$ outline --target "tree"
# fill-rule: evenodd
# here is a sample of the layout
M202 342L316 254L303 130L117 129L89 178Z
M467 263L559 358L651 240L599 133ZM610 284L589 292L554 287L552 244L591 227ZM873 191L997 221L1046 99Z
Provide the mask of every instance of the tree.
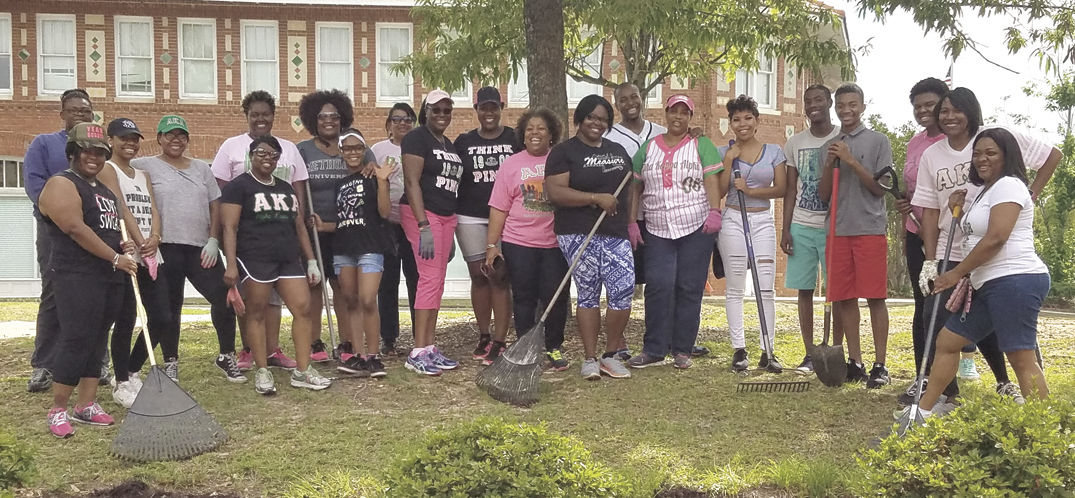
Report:
M546 71L528 71L529 100L534 107L545 107L555 112L564 124L568 122L566 87L566 80L560 75L564 74L564 45L559 41L564 39L563 0L524 0L524 18L526 33L528 67L548 68ZM566 138L567 130L566 126L561 129Z
M911 296L910 278L903 253L903 234L905 230L903 218L895 208L893 197L886 194L886 200L889 204L887 210L888 266L888 289L891 294L897 296ZM909 121L891 130L878 115L869 115L867 121L870 129L886 135L891 143L893 155L893 165L901 182L900 188L906 192L906 185L902 185L903 173L907 148L907 144L918 130Z

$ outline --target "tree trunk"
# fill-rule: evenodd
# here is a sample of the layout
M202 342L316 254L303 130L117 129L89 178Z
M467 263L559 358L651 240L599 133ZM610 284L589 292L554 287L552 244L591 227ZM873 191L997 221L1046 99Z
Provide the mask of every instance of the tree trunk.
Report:
M529 100L531 108L545 107L553 111L563 122L564 139L566 138L570 122L568 116L564 59L564 21L562 0L524 0L524 21L526 34Z

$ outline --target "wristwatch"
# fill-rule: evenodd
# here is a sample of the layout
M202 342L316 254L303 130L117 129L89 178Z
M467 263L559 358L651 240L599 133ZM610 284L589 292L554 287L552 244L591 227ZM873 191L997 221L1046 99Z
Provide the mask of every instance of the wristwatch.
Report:
M486 248L488 249L492 249L497 247L497 244L493 243L489 244L487 244Z

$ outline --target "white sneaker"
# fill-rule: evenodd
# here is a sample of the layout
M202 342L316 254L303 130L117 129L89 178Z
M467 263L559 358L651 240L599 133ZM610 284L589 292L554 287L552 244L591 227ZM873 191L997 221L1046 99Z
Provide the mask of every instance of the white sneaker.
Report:
M131 382L140 390L143 384L143 380L141 378L141 372L129 372L129 382Z
M310 364L305 372L300 372L297 368L292 370L290 384L294 387L306 388L313 390L322 390L331 386L331 380L321 376L317 370Z
M125 382L121 382L114 388L112 393L114 401L125 408L130 409L138 395L141 385L130 380Z
M260 368L256 371L254 386L257 393L264 395L272 395L276 393L276 390L273 375L267 368Z

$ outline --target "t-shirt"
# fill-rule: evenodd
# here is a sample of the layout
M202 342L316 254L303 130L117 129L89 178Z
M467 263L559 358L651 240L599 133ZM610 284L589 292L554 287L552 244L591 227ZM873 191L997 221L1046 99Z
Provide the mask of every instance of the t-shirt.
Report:
M965 237L962 243L964 254L968 254L980 242L987 232L991 208L1004 203L1016 203L1021 209L1012 231L998 253L988 261L971 271L970 278L972 285L975 289L980 288L987 281L1009 275L1047 273L1048 268L1035 252L1033 228L1034 212L1034 205L1027 185L1017 178L1009 176L1001 178L989 189L981 192L977 198L969 198L971 202L961 224Z
M738 166L741 174L749 188L763 188L772 186L775 178L775 167L787 162L782 148L774 144L763 144L762 150L755 162L750 163L740 158L734 160L734 165ZM734 185L734 175L729 175L729 188L727 192L725 204L729 206L740 206L739 199L739 191ZM772 205L769 199L762 199L744 195L747 208L768 208ZM722 157L728 152L729 146L721 146L719 150Z
M501 237L503 241L522 246L536 248L555 248L559 246L553 229L554 207L548 200L544 184L546 160L549 154L534 156L524 150L509 157L502 163L492 190L488 205L508 214Z
M601 146L593 147L574 137L553 147L546 161L546 177L569 173L569 188L588 193L614 193L626 175L631 173L632 161L621 145L609 140L602 140ZM602 210L588 205L577 207L557 207L554 216L554 230L557 235L574 234L587 234L595 224ZM618 209L616 215L605 217L596 234L627 239L629 188L623 188L618 197Z
M210 220L209 203L220 198L221 192L208 164L194 158L186 169L178 170L157 156L132 159L131 166L149 173L155 200L160 215L162 228L162 242L191 245L201 247L207 243L209 236Z
M390 140L384 140L373 145L369 150L374 153L377 164L382 167L396 165L396 170L389 176L389 190L391 198L391 209L388 217L388 221L396 224L400 224L400 201L404 194L404 182L401 157L401 147Z
M425 125L409 131L401 142L401 154L420 156L424 161L419 183L425 209L441 216L450 216L455 214L459 184L463 170L462 162L452 143L446 139L442 141L435 138ZM410 205L405 195L400 204Z
M296 233L295 217L298 216L298 198L290 184L277 178L272 185L264 185L249 173L244 173L230 182L224 187L221 198L222 203L241 205L241 212L237 231L236 256L240 259L250 261L286 262L302 258Z
M393 247L388 238L388 231L385 220L380 216L378 209L378 179L374 177L366 177L359 173L354 173L341 181L336 189L337 225L333 245L334 254L355 256L372 253L383 254L392 251Z
M502 133L492 140L481 137L477 129L464 133L457 138L454 145L462 161L463 169L458 198L457 214L472 217L488 219L489 213L489 200L498 171L505 160L515 152L516 144L516 136L511 127L504 127Z
M973 148L973 138L962 151L953 149L947 140L936 142L924 151L919 161L916 190L911 202L914 206L939 210L941 214L938 218L939 232L935 259L942 258L947 248L948 233L951 221L948 205L949 198L954 190L967 189L966 200L973 200L981 188L973 185L969 180ZM1013 135L1020 147L1025 165L1029 170L1038 170L1047 160L1052 149L1051 145L1014 130L1006 128ZM966 257L960 244L954 244L949 259L953 261L961 261ZM957 233L955 241L962 235Z
M908 142L903 175L906 200L913 199L917 184L917 175L920 159L925 150L931 145L945 138L945 135L940 133L932 138L923 130L912 137ZM918 228L908 216L904 228L911 233L918 233ZM923 208L912 205L912 212L921 221Z
M816 137L807 129L795 134L786 141L785 154L788 167L797 169L798 177L795 187L796 198L792 214L792 223L808 227L821 229L825 229L829 206L827 201L819 197L819 185L823 170L822 157L825 151L822 147L825 143L838 135L840 131L839 126L834 126L833 130L825 137Z
M604 135L605 138L621 145L632 158L637 152L641 145L652 138L667 132L667 128L661 125L643 119L643 126L640 133L636 134L621 123L616 123L609 128Z
M311 197L309 201L314 213L318 214L323 221L329 222L336 221L335 190L341 180L350 174L342 156L330 156L317 147L314 139L308 139L297 144L297 148L306 166ZM366 149L365 160L369 163L376 163L376 158L372 151Z
M153 214L151 193L147 173L141 170L136 169L134 178L130 177L117 165L110 160L106 162L113 169L117 177L117 181L125 204L137 223L140 234L144 238L149 238L152 228ZM156 256L159 263L163 263L163 259L158 248ZM139 265L146 263L139 257Z
M707 218L710 207L703 183L703 178L720 173L722 169L722 156L708 137L693 138L687 135L675 146L668 146L661 134L645 143L633 157L634 179L643 183L640 209L649 232L666 239L677 239L697 231Z
M884 197L873 195L849 166L843 165L840 170L836 216L836 236L883 235L887 233L887 207ZM822 164L828 161L828 147L839 140L846 142L852 154L871 176L886 167L892 166L893 162L891 145L886 135L870 130L861 124L858 128L850 133L841 133L826 142L823 146Z
M244 173L250 171L249 147L253 140L247 132L225 140L221 145L212 163L211 168L216 178L226 181L230 181ZM290 183L307 180L308 174L306 165L295 144L283 138L277 137L281 147L280 155L273 175Z

